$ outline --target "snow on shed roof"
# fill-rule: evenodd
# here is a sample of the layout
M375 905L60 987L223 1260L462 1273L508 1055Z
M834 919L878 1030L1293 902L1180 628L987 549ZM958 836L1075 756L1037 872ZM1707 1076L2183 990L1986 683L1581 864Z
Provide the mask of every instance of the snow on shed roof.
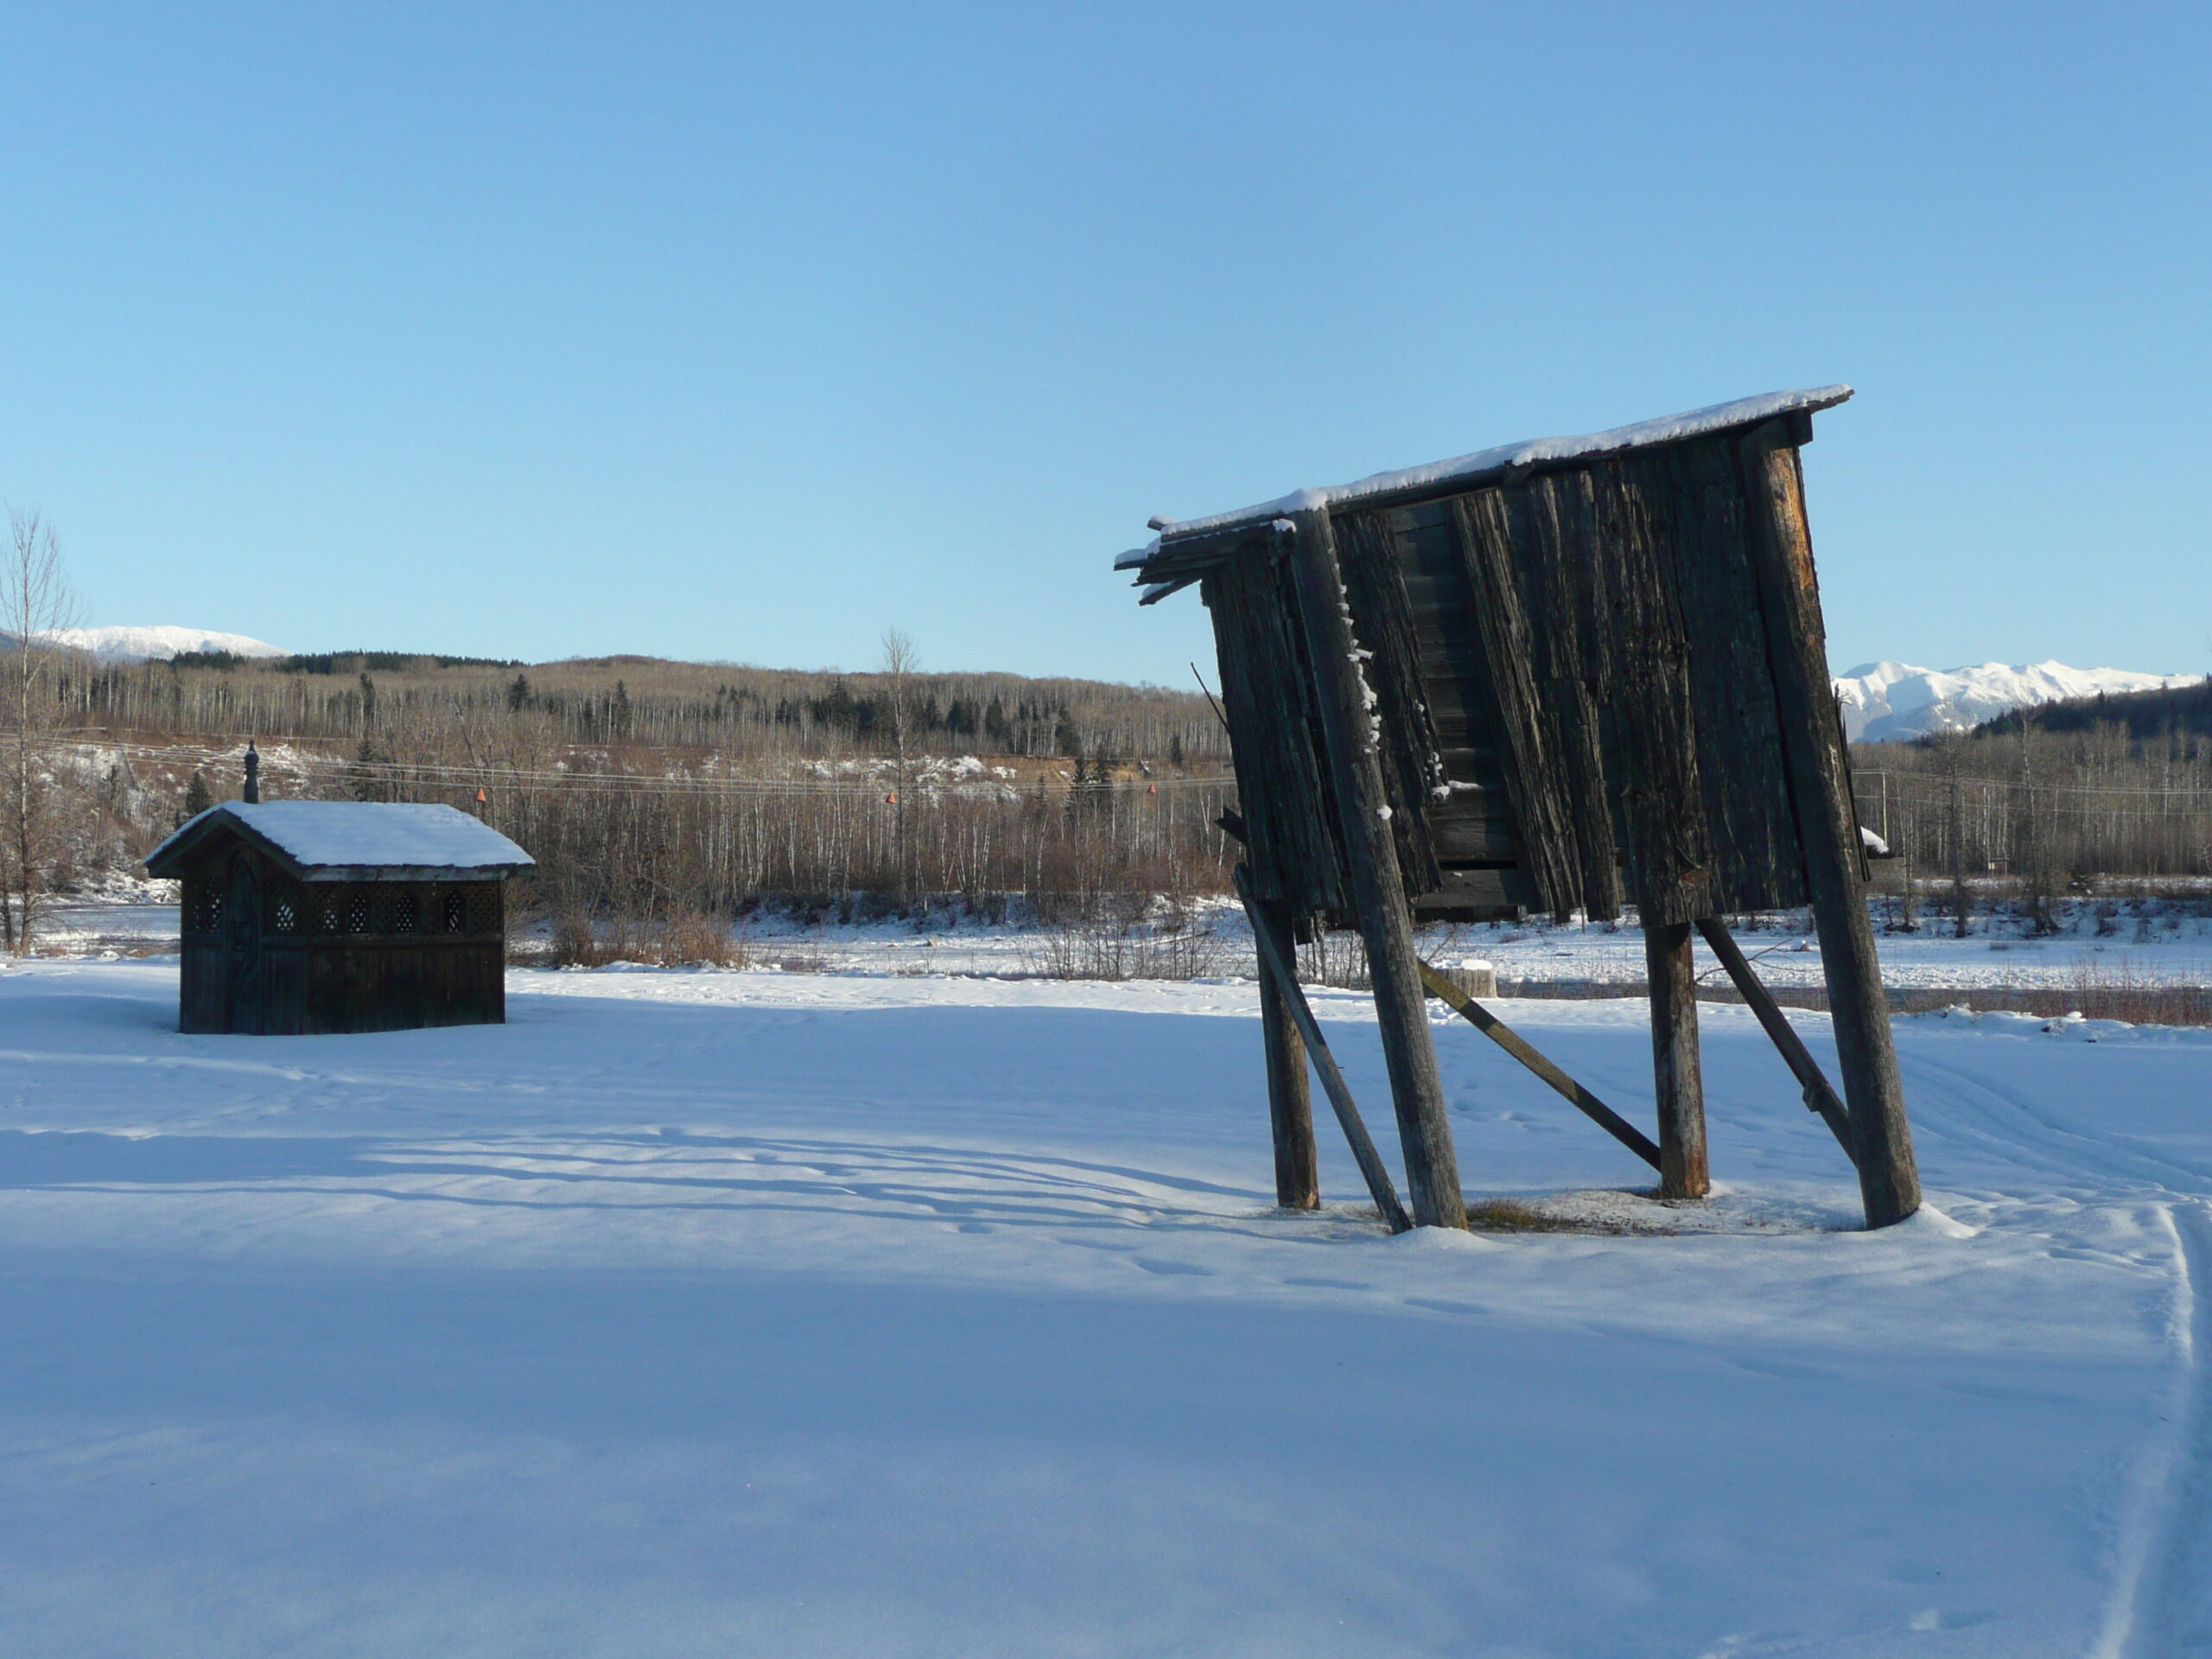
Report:
M534 859L509 838L461 810L442 804L302 801L221 804L194 817L163 842L145 861L150 874L164 874L190 847L220 828L232 828L260 843L308 879L337 880L369 873L420 872L429 875L493 874L534 868Z
M1815 389L1777 391L1588 435L1522 441L1416 467L1378 474L1344 485L1301 491L1246 508L1182 521L1154 521L1161 536L1147 547L1123 553L1116 560L1116 569L1139 569L1161 550L1160 541L1268 519L1298 511L1332 507L1363 498L1421 490L1462 481L1471 486L1478 478L1541 464L1567 461L1688 438L1732 427L1753 424L1796 410L1815 411L1837 405L1853 395L1849 385L1837 385Z

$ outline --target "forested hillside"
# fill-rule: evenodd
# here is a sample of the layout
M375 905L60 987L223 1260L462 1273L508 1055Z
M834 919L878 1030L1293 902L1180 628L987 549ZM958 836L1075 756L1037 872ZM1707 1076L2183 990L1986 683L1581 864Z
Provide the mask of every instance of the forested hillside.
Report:
M2051 733L2082 734L2107 725L2124 730L2132 740L2140 742L2166 738L2212 737L2212 680L2198 680L2187 685L2057 702L2012 710L1978 727L1976 735L1994 736L2031 728Z
M445 801L478 812L531 850L541 868L524 899L562 918L618 917L655 922L728 913L764 899L810 907L973 910L1096 916L1225 886L1224 840L1211 823L1228 798L1226 741L1215 711L1199 691L998 674L922 673L901 639L880 671L847 675L624 657L538 664L371 652L251 660L217 654L111 666L69 655L55 669L53 879L67 885L130 867L191 810L238 793L245 743L258 743L270 796Z
M1945 877L1961 884L1999 875L2018 887L2032 912L2044 917L2055 894L2087 890L2100 878L2212 877L2212 690L2201 682L2186 687L2094 697L2018 709L1974 729L1905 742L1853 745L1855 788L1862 822L1885 838L1919 876Z
M1198 691L989 673L803 671L617 657L528 664L481 658L363 652L253 660L213 653L104 667L82 659L62 679L63 702L80 724L190 738L250 735L318 742L335 740L379 744L403 733L448 725L526 724L572 744L640 744L712 749L726 757L818 757L920 747L1025 756L1184 761L1225 760L1225 739Z

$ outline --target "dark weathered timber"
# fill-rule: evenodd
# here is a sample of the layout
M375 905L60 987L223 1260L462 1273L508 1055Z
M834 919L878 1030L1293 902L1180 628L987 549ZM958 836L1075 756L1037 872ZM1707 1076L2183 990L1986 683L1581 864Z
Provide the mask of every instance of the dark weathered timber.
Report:
M1319 1074L1358 1169L1382 1217L1394 1234L1409 1230L1413 1227L1347 1085L1296 979L1293 948L1287 932L1278 930L1275 913L1258 901L1247 867L1240 862L1232 875L1254 932L1257 954L1263 975L1273 982L1302 1039L1307 1057Z
M1660 1198L1688 1200L1705 1197L1710 1188L1690 926L1682 923L1662 923L1644 926L1661 1158Z
M1318 1153L1314 1135L1306 1045L1280 983L1272 973L1261 977L1261 1007L1278 1205L1287 1209L1313 1210L1319 1208ZM1291 932L1287 912L1278 904L1267 919L1269 938L1287 938Z
M1431 809L1430 836L1437 857L1447 864L1515 861L1520 857L1521 847L1512 818L1504 815L1491 816L1478 804L1461 798ZM1430 886L1431 892L1440 885L1440 879Z
M1702 918L1695 925L1801 1085L1803 1103L1825 1122L1848 1157L1857 1160L1849 1120L1843 1103L1724 924L1716 918Z
M1435 891L1440 853L1432 846L1427 814L1432 804L1449 795L1418 665L1420 654L1415 629L1389 526L1375 516L1354 516L1335 524L1344 583L1356 633L1369 655L1364 668L1379 723L1379 760L1401 876L1409 897Z
M1859 839L1845 758L1837 740L1814 562L1790 422L1776 421L1746 433L1739 445L1783 742L1823 961L1867 1225L1883 1227L1910 1216L1921 1204L1917 1173L1871 925L1859 875Z
M1618 838L1604 764L1604 711L1617 697L1607 683L1604 638L1593 587L1598 568L1592 551L1602 546L1594 474L1580 470L1544 475L1501 489L1515 530L1512 551L1528 607L1541 621L1538 664L1555 741L1556 767L1575 826L1583 906L1591 920L1611 920L1621 915L1623 901Z
M1547 910L1560 920L1579 908L1598 920L1618 917L1622 904L1615 842L1605 783L1586 588L1586 551L1574 543L1593 532L1587 478L1567 476L1481 492L1451 503L1469 576L1499 728L1507 787L1522 834L1523 859Z
M497 880L454 882L296 881L273 868L259 849L226 842L184 867L179 1027L184 1032L270 1035L339 1034L504 1021L505 977L504 886ZM448 901L458 904L459 927L448 926Z
M1538 906L1536 898L1522 871L1510 866L1499 868L1444 868L1439 890L1414 901L1416 916L1464 921L1516 921Z
M1581 905L1580 857L1573 813L1553 761L1556 743L1538 687L1535 634L1538 623L1524 606L1512 556L1512 533L1502 493L1494 491L1453 499L1453 510L1481 640L1482 671L1497 703L1501 759L1524 850L1522 862L1544 909L1560 919Z
M1424 654L1423 673L1432 723L1448 776L1461 777L1451 770L1450 760L1454 751L1476 750L1476 765L1493 767L1491 774L1468 778L1465 781L1504 782L1509 754L1491 747L1500 725L1486 689L1487 671L1483 680L1462 677L1464 658L1455 645L1448 653L1443 649ZM1471 625L1466 634L1467 642L1476 642L1477 637ZM1441 664L1432 666L1427 658L1432 655L1443 658Z
M1458 524L1469 582L1464 598L1427 563L1406 582L1421 642L1433 728L1447 747L1479 720L1486 697L1500 705L1501 774L1520 818L1555 817L1571 825L1573 845L1548 858L1540 836L1522 823L1532 876L1556 913L1580 906L1602 917L1618 899L1606 862L1616 843L1643 918L1682 922L1719 907L1802 903L1806 891L1766 662L1765 631L1747 551L1743 486L1730 437L1664 446L1438 503ZM1482 656L1517 658L1495 676L1438 673L1477 654L1454 631L1483 637ZM1400 509L1396 522L1415 524L1433 508Z
M1255 549L1207 576L1203 591L1214 628L1227 719L1254 882L1262 899L1286 904L1297 917L1347 908L1315 717L1306 650L1282 562L1264 549Z
M1419 966L1425 989L1448 1004L1471 1023L1656 1170L1662 1167L1662 1151L1656 1144L1557 1066L1508 1026L1425 961Z
M1843 1067L1840 1100L1737 952L1722 957L1820 1113L1853 1156L1872 1225L1910 1214L1918 1193L1862 889L1866 875L1825 666L1796 448L1811 437L1810 413L1849 394L1798 394L1779 420L1756 412L1702 429L1670 423L1641 442L1499 451L1498 465L1417 469L1399 486L1335 496L1337 518L1276 503L1181 534L1171 524L1141 565L1147 582L1211 569L1210 590L1251 613L1225 629L1255 720L1277 728L1270 740L1236 742L1247 815L1270 821L1288 804L1306 824L1251 860L1263 894L1289 905L1288 927L1358 922L1368 938L1402 1128L1424 1096L1414 1072L1433 1052L1390 1007L1405 1001L1389 931L1422 918L1497 918L1535 909L1611 919L1632 899L1649 947L1663 1150L1638 1134L1669 1193L1706 1187L1687 927L1732 911L1811 904L1819 923ZM1290 518L1332 536L1326 600L1301 553L1284 565ZM1406 1135L1417 1214L1442 1180L1423 1178L1419 1137ZM1349 624L1341 640L1322 642L1330 614Z
M1593 650L1606 778L1599 791L1615 811L1632 892L1643 925L1684 923L1711 910L1714 856L1707 829L1689 688L1688 649L1675 595L1666 544L1670 525L1666 499L1651 499L1637 477L1610 461L1591 470L1595 543L1586 561L1596 645Z
M232 852L221 875L228 891L222 919L226 944L226 1028L238 1033L264 1030L270 987L264 963L263 856L257 849L240 846Z
M1315 682L1351 895L1364 941L1416 1221L1422 1225L1465 1228L1465 1204L1414 950L1405 884L1400 873L1363 666L1328 516L1324 509L1293 514L1292 569Z
M1769 667L1767 632L1749 550L1742 478L1731 442L1718 437L1668 446L1621 458L1620 473L1666 516L1663 540L1688 659L1688 688L1697 771L1713 856L1713 911L1724 913L1795 906L1806 903L1803 868Z

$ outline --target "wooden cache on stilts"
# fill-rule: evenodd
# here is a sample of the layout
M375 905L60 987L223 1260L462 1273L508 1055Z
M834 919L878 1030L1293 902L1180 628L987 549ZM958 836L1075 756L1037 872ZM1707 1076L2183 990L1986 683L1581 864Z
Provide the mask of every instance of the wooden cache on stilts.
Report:
M1709 1187L1692 962L1693 935L1706 937L1856 1166L1870 1226L1900 1221L1920 1204L1917 1179L1864 891L1865 868L1840 721L1830 689L1798 457L1815 413L1851 396L1835 387L1766 396L1585 437L1527 442L1197 520L1154 522L1155 541L1122 557L1152 602L1196 582L1212 616L1240 799L1230 827L1247 849L1238 883L1257 931L1275 941L1356 926L1365 941L1416 1224L1464 1225L1464 1201L1423 996L1437 993L1638 1154L1653 1143L1419 961L1412 931L1421 920L1514 918L1534 910L1610 921L1632 904L1645 933L1651 988L1660 1194L1694 1198ZM1716 918L1802 905L1814 912L1834 1016L1843 1088L1829 1087ZM1295 1208L1319 1203L1305 1064L1314 1039L1284 950L1262 951L1263 1009L1280 1202ZM1323 1075L1349 1134L1358 1120L1332 1062Z

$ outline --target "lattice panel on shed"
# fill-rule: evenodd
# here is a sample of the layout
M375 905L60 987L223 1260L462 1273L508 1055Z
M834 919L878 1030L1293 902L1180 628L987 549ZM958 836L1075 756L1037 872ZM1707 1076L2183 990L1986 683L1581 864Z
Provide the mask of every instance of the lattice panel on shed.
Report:
M188 883L184 908L186 930L197 933L210 934L219 932L222 925L224 903L222 889L216 882L202 878Z

